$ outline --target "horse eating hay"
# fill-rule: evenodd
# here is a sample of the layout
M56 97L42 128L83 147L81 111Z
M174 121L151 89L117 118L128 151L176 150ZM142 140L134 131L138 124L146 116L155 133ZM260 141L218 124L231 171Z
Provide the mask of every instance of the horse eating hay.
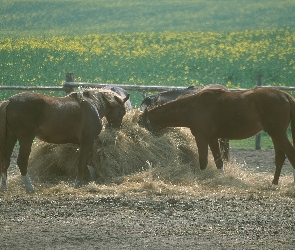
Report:
M130 95L129 94L125 89L124 89L118 86L111 84L110 84L106 85L106 86L102 88L102 90L107 89L108 89L116 93L124 99L125 98ZM129 99L125 102L126 112L132 111L131 110L133 109L132 106L130 99Z
M79 154L78 171L77 180L79 184L82 181L95 139L102 129L102 123L101 119L105 116L108 121L112 126L119 127L126 112L125 107L125 103L129 98L129 94L124 100L114 92L109 90L88 89L86 90L72 93L64 97L53 97L41 94L29 92L25 92L12 96L8 100L1 103L0 110L0 116L1 126L0 130L1 152L0 158L2 179L1 188L6 188L7 174L7 170L10 164L10 160L13 149L17 139L20 146L17 160L17 164L24 179L25 185L27 191L33 191L33 187L28 176L27 171L28 160L31 150L32 143L35 137L43 141L51 143L60 144L71 143L79 145Z
M217 138L238 139L244 139L254 135L262 130L266 131L272 139L275 151L275 160L276 170L274 175L273 184L277 184L286 156L293 166L294 180L295 183L295 149L289 141L286 132L290 122L291 124L293 143L295 142L295 99L290 95L282 91L270 88L266 89L258 88L250 90L233 92L225 91L221 89L209 89L198 93L194 95L186 96L149 110L145 109L142 119L145 126L148 130L153 131L167 127L189 127L194 137L198 147L200 168L205 170L208 160L208 144L212 152L217 169L223 169L223 164Z
M193 86L190 86L183 90L173 90L169 91L161 92L157 94L145 97L141 103L140 108L141 111L143 111L147 108L150 109L156 106L161 105L170 101L175 100L186 95L190 95L195 94L208 89L222 89L226 91L228 91L228 89L222 85L218 84L210 84L201 88ZM223 160L229 161L229 140L224 138L220 138L222 139L219 139L219 143L222 156Z

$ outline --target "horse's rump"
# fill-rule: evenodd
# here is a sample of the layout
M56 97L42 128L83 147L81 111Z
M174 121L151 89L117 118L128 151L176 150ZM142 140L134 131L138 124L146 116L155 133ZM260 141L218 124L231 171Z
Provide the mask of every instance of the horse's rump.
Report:
M288 94L287 93L287 97L289 101L291 107L290 114L290 124L292 136L293 145L295 148L295 101L294 97Z
M0 102L0 158L0 174L1 172L1 168L3 165L4 156L6 140L6 108L9 102L10 101L2 101L4 102Z

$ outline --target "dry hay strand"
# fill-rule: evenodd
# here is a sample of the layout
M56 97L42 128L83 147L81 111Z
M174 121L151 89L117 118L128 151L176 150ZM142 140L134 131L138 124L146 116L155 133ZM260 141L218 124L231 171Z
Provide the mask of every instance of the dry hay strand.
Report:
M37 177L41 180L48 180L52 181L59 177L71 177L76 176L77 167L78 161L78 148L76 145L70 144L56 145L58 144L50 144L42 141L36 140L32 146L32 150L29 161L29 170L33 177Z
M102 183L115 182L120 183L125 180L125 176L148 170L151 163L153 178L173 183L190 183L194 181L196 171L199 171L197 148L193 137L188 129L184 128L177 128L165 129L156 135L152 134L144 128L137 124L140 112L136 110L125 115L123 122L123 126L120 130L109 128L104 128L96 140L92 151L93 163L99 182ZM29 164L29 170L31 175L42 180L53 180L58 177L74 178L76 175L79 152L77 146L69 144L57 145L36 141L33 146Z

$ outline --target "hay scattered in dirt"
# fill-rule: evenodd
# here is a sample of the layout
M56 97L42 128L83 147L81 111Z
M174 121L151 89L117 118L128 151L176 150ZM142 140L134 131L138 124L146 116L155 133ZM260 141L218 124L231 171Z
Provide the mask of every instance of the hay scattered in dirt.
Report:
M91 182L79 188L75 188L76 167L78 154L77 147L70 145L53 145L36 142L30 160L29 174L33 174L34 193L27 194L15 163L17 149L14 151L12 165L9 171L7 191L0 192L0 215L3 226L2 234L3 242L2 246L6 249L19 249L62 248L103 248L116 249L121 248L140 249L144 246L154 249L250 249L269 249L269 247L281 249L291 249L294 245L294 203L295 193L291 166L285 166L278 186L271 185L274 171L274 153L269 151L241 150L231 149L231 162L225 164L226 174L221 174L216 168L209 150L209 165L205 171L199 170L195 141L187 129L169 129L156 136L152 135L136 124L138 114L126 116L122 130L103 130L94 147L95 168L100 178L95 182ZM24 237L23 231L30 231L29 237Z
M248 195L252 193L265 193L278 195L278 191L283 196L294 196L294 191L292 175L281 176L279 186L272 186L273 171L259 172L251 170L244 164L232 162L225 164L226 173L222 174L216 169L213 159L209 151L209 163L207 169L202 172L199 168L197 149L194 139L189 130L185 128L176 128L166 129L157 135L152 134L137 124L139 111L125 115L123 129L119 130L107 128L103 130L97 139L93 151L93 164L98 178L95 182L91 182L78 190L74 188L74 180L76 176L78 157L78 148L73 145L55 145L37 141L33 148L29 164L29 172L32 176L34 183L39 180L43 183L39 184L43 193L56 193L82 195L103 194L122 195L141 195L150 194L174 196L179 195L205 196ZM47 187L44 181L58 183ZM273 165L266 168L273 169Z

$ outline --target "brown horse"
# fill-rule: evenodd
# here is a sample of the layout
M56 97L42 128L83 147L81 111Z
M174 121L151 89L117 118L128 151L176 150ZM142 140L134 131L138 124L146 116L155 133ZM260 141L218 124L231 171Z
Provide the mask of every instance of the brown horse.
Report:
M168 102L184 96L187 95L195 94L201 91L203 91L209 89L222 89L226 91L228 91L228 89L222 85L218 84L210 84L201 88L194 86L190 86L183 90L173 90L169 91L161 92L158 94L145 97L142 102L140 106L140 110L143 111L147 108L149 109L159 105L161 105ZM229 161L229 140L224 138L220 139L219 138L219 143L222 156L223 160Z
M205 169L208 162L208 144L212 152L216 165L218 169L223 169L223 163L218 145L217 138L240 139L244 139L254 135L262 130L266 131L272 139L275 151L275 160L276 170L272 184L278 184L280 174L283 163L287 156L294 169L294 178L295 176L295 149L287 138L286 131L291 121L291 127L293 142L295 142L295 99L290 95L282 91L274 89L265 89L259 88L245 91L230 92L222 90L210 89L185 97L167 103L149 110L146 109L143 116L143 121L146 128L152 131L167 127L189 127L195 138L198 148L200 168Z
M60 144L71 143L79 145L79 156L77 180L79 184L83 179L89 157L95 140L101 131L102 127L102 123L101 119L105 116L109 122L114 126L120 126L125 112L125 102L129 99L128 95L124 100L112 91L108 90L89 89L84 91L75 92L63 97L54 97L36 93L28 92L24 92L10 97L9 100L2 102L0 109L0 126L1 158L0 158L2 178L1 188L6 188L7 170L10 164L10 160L13 149L17 140L19 141L19 154L17 160L17 164L24 179L25 185L27 191L33 191L33 187L28 176L27 171L28 160L31 150L31 146L35 136L44 142Z

